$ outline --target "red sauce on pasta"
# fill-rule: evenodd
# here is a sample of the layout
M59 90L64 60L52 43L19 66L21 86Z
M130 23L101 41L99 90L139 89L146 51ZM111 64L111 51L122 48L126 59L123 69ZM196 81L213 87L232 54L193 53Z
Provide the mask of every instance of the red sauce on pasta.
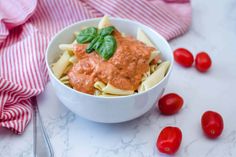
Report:
M95 89L93 84L97 81L101 81L106 84L109 83L115 87L126 90L137 90L139 85L140 85L143 74L148 71L149 65L148 61L151 53L155 49L147 46L143 43L137 40L130 36L124 37L116 30L113 34L116 40L117 44L117 48L113 56L107 61L103 60L95 51L87 55L86 50L87 44L77 44L74 48L74 52L78 60L78 62L73 65L72 69L68 72L69 81L73 88L79 91L90 94L94 94Z

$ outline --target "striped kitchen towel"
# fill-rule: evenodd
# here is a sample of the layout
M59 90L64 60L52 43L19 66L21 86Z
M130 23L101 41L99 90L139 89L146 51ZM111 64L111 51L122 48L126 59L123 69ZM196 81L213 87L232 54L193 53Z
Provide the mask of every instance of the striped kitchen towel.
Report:
M191 20L191 8L189 0L101 0L26 0L2 0L0 3L0 126L8 128L12 130L16 133L22 133L32 117L31 97L40 94L43 90L48 80L48 76L44 59L44 54L48 43L52 36L61 29L75 22L89 18L100 17L105 14L116 17L126 18L138 21L147 25L153 28L161 34L168 40L176 37L186 32L190 26Z

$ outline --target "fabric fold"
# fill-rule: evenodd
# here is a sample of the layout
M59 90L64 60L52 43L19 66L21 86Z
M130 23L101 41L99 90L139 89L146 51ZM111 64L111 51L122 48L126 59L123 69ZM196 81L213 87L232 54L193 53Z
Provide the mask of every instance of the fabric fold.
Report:
M141 0L121 0L115 1L112 3L108 0L83 0L84 2L92 7L97 9L101 13L116 17L126 18L138 21L151 27L156 30L163 36L168 40L178 36L184 33L188 30L190 23L189 19L187 18L191 19L191 12L186 14L190 17L186 18L182 18L177 15L180 15L176 11L169 7L168 6L169 2L168 4L162 1L156 0L151 1ZM185 2L181 2L182 6L183 5L190 4Z
M10 30L26 22L33 14L36 8L37 4L37 0L30 0L32 1L24 0L18 0L20 1L11 0L3 1L5 0L1 1L0 2L0 44L6 39L8 35Z

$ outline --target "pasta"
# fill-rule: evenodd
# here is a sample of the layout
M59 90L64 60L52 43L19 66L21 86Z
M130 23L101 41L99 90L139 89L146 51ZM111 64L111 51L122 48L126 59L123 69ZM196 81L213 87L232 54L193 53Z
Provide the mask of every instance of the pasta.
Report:
M147 72L143 74L142 81L146 80L150 75L151 73L151 66L150 66Z
M148 90L149 89L154 86L161 81L164 77L166 73L167 72L170 65L170 62L168 61L166 61L162 63L157 67L157 70L152 73L146 80L141 83L139 90L139 92Z
M64 82L65 81L69 81L69 77L67 75L62 77L61 76L60 81Z
M137 31L137 40L141 41L146 44L146 45L152 47L156 47L154 45L142 30L139 28Z
M159 55L161 53L158 51L152 51L148 62L150 63L153 59Z
M139 28L137 32L137 40L138 40L144 43L148 46L152 47L156 47L154 45L142 30ZM160 55L160 52L159 51L153 51L153 53L152 51L149 59L149 64L156 56Z
M68 51L73 51L73 44L60 44L59 47L61 50Z
M100 29L104 28L108 26L112 26L111 25L110 21L107 15L105 15L101 20L98 25L98 29Z
M151 88L161 81L165 76L167 72L170 65L169 61L162 62L161 57L161 52L158 50L153 50L149 52L150 56L146 63L149 64L148 70L143 72L141 82L137 88L133 88L129 90L125 90L121 88L116 87L110 82L105 83L101 80L96 80L92 88L94 89L91 94L98 96L110 97L117 96L121 96L130 95L139 92L143 92ZM71 77L69 74L73 66L82 61L78 57L78 55L75 55L74 46L79 45L78 40L74 40L72 43L66 44L60 44L59 47L62 51L64 51L62 55L56 63L52 64L52 70L54 74L62 83L66 85L74 88L73 84L71 84ZM145 44L148 47L156 48L154 45L144 32L140 29L137 29L137 35L136 40L138 40ZM101 20L98 25L98 30L112 26L109 20L108 16L104 16ZM87 75L86 70L91 65L87 64L81 65L85 70L81 75ZM73 33L76 37L83 32L83 29L79 31ZM124 38L129 37L121 32L121 36ZM88 83L86 79L84 84ZM91 30L95 28L91 28ZM84 89L85 91L88 89Z
M67 74L72 67L73 66L70 62L64 70L63 73L63 75L62 76ZM68 60L70 61L70 59ZM68 77L68 76L67 75L67 77Z
M78 62L77 58L74 56L73 56L69 58L69 60L71 63L75 63Z
M113 86L109 83L108 83L102 91L109 94L120 95L129 95L134 93L134 91L130 90L124 90L117 88Z
M60 78L64 72L64 71L69 64L70 64L69 60L70 56L68 51L65 51L58 61L53 65L52 70L54 74L57 78Z
M119 89L115 87L108 83L106 86L103 82L99 81L97 81L94 85L94 87L101 91L105 93L116 95L129 95L134 93L134 91L130 90L125 90Z
M150 73L152 73L156 71L158 65L156 64L152 64L154 65L150 65Z

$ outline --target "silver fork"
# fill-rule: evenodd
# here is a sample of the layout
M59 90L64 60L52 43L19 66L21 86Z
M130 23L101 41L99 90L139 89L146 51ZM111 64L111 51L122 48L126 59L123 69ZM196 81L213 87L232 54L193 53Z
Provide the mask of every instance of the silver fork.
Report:
M36 96L34 96L33 98L32 96L33 110L33 149L34 157L54 157L54 154L52 146L49 138L47 134L41 118L40 113L38 107Z

